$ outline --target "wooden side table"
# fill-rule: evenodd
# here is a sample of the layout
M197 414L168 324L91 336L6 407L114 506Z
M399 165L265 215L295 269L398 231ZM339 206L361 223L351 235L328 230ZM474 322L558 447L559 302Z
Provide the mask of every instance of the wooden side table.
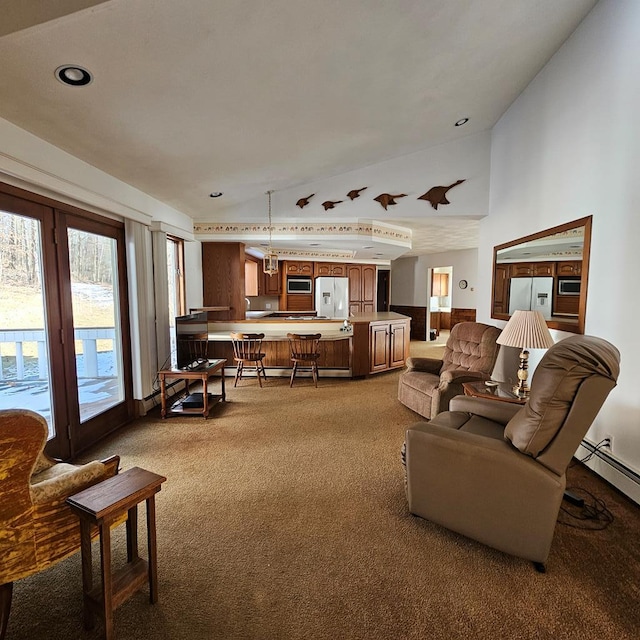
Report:
M525 404L528 398L519 396L512 391L512 385L505 383L499 383L494 386L487 386L483 380L476 382L467 382L462 384L465 395L475 397L504 402L516 404Z
M113 611L145 584L149 584L151 604L157 602L157 558L155 508L155 494L161 490L161 485L167 478L138 467L134 467L68 498L66 502L80 518L83 590L83 616L85 628L90 629L94 627L94 613L104 618L104 637L108 640L113 639ZM111 567L111 526L122 517L127 513L126 529L127 539L127 564L113 575ZM147 513L148 562L138 555L138 504L146 500ZM93 588L91 533L92 526L97 526L99 531L101 560L101 584Z
M213 359L192 369L174 369L160 370L158 374L160 382L161 400L161 417L165 418L168 414L199 414L206 418L214 405L219 401L226 401L224 368L226 364L226 359ZM183 407L180 401L175 402L171 407L167 409L166 384L167 379L185 380L185 394L189 394L189 384L191 380L200 380L203 388L202 399L202 407L189 408ZM209 378L218 372L220 376L221 384L221 394L210 396L207 389Z

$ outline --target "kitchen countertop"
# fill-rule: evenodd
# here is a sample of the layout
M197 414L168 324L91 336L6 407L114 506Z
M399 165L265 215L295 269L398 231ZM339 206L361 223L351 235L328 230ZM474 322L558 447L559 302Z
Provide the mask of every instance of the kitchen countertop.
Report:
M286 340L286 333L321 333L324 340L337 340L349 338L353 335L353 330L345 331L341 330L345 319L336 319L309 317L305 319L298 317L294 318L270 317L261 316L238 321L208 321L209 340L220 341L230 340L230 332L265 333L265 340ZM408 316L392 312L376 312L368 314L362 314L348 319L350 323L360 325L375 322L389 322L399 320L410 320Z

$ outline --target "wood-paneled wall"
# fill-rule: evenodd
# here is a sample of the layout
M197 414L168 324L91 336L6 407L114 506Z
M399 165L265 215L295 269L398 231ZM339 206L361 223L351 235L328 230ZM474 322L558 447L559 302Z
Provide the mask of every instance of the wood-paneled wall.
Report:
M476 309L456 308L452 308L451 313L451 330L458 322L476 322Z
M232 243L204 242L202 246L203 294L203 306L230 306L229 312L216 312L216 320L241 320L245 318L245 256L244 243Z
M427 307L408 306L396 305L390 305L390 311L405 315L411 317L410 339L426 341L427 339Z

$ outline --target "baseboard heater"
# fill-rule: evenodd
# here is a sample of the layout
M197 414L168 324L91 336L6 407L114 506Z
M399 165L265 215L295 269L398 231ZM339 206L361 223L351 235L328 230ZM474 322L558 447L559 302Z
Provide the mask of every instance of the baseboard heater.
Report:
M610 455L608 452L601 449L597 449L595 445L583 439L581 443L581 446L594 455L599 458L620 473L640 486L640 475Z

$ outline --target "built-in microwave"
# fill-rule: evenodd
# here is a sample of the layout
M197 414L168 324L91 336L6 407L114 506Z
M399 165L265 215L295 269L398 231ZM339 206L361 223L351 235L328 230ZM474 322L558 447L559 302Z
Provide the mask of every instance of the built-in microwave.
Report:
M289 276L287 279L287 294L311 294L313 290L312 277L301 277Z
M558 295L580 295L581 285L581 279L579 278L566 279L560 278L558 281Z

